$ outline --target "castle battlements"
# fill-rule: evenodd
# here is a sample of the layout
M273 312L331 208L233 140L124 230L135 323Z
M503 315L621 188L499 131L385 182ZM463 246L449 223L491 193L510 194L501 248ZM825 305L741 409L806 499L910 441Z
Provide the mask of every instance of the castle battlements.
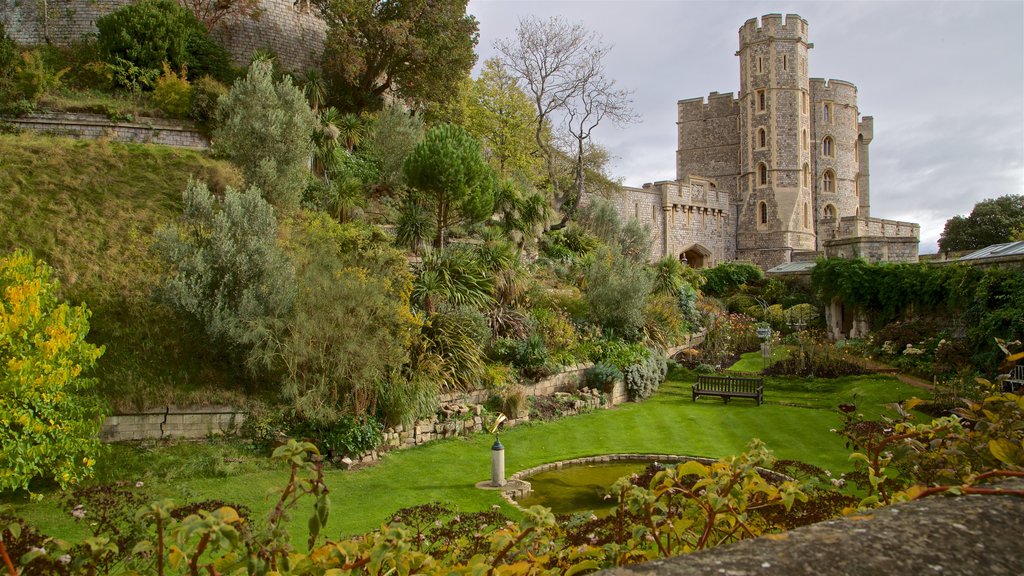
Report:
M724 93L712 92L705 98L699 97L681 100L677 103L680 119L684 114L688 116L699 115L705 115L705 113L710 113L714 116L718 116L724 113L736 113L739 105L739 101L733 92Z
M787 14L784 19L782 14L769 14L761 17L760 21L756 18L748 19L739 30L740 46L776 39L798 40L807 43L808 35L807 21L795 14Z

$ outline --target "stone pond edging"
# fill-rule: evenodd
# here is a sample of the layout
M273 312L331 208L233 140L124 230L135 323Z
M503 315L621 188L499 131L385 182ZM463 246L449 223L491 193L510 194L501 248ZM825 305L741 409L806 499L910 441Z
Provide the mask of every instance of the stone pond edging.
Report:
M614 462L645 462L678 464L683 462L694 461L707 465L715 463L718 459L703 457L673 454L618 453L614 454L581 457L544 464L525 469L510 475L508 479L509 489L502 491L502 497L512 505L521 508L517 501L528 495L532 490L532 486L527 479L537 474L554 470L560 470L571 467ZM758 467L759 474L773 481L784 481L793 479L783 474Z

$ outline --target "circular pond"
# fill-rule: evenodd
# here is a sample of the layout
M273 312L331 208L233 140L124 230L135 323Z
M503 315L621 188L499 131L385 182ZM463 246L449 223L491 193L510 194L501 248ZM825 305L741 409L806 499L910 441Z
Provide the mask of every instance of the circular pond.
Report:
M616 505L615 500L607 496L611 487L619 478L641 473L654 462L673 463L675 459L666 460L655 457L632 456L627 459L606 461L596 458L591 461L565 463L519 476L531 485L530 491L518 499L517 503L523 507L539 505L549 508L557 515L590 511L599 516L608 515Z

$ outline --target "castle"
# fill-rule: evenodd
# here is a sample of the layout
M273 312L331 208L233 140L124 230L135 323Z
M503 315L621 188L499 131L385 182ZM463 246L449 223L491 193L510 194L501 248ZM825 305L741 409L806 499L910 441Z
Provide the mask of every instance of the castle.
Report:
M859 118L856 86L846 81L808 78L808 23L797 15L771 14L745 22L739 31L740 95L711 93L709 97L678 101L676 180L645 184L642 188L624 187L611 199L622 215L650 225L653 233L652 260L673 254L694 267L705 267L732 260L746 260L767 268L824 256L846 258L862 257L872 261L918 261L919 225L870 217L869 148L873 135L873 117Z

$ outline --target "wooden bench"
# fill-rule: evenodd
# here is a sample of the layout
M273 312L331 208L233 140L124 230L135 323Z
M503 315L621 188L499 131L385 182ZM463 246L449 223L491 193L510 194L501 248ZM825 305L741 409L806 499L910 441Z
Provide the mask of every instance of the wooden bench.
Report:
M723 398L726 403L733 397L750 398L755 399L758 406L763 403L763 378L714 375L699 375L697 381L692 388L693 401L702 396L718 396Z
M1018 392L1024 385L1024 365L1016 365L1009 373L1007 379L1003 381L1003 392Z

